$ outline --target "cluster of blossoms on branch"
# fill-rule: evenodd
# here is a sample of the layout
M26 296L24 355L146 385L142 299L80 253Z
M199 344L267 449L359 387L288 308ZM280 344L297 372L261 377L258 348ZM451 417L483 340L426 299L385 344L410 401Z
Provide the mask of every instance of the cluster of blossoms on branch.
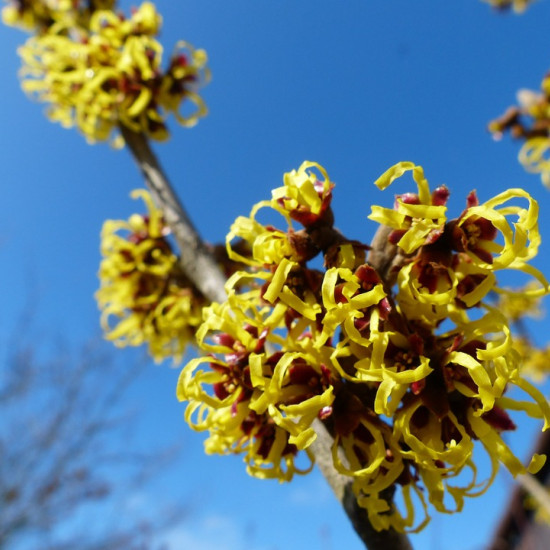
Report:
M142 198L148 207L147 215L134 214L127 220L107 220L104 224L101 237L101 252L103 256L99 273L101 286L95 296L102 311L101 322L106 337L119 346L147 344L152 357L158 361L168 357L181 358L187 345L194 340L195 333L202 320L202 308L207 302L185 276L167 238L169 230L160 211L154 204L146 190L137 190L132 193L133 198Z
M127 220L105 220L101 234L101 251L102 259L98 275L101 286L96 293L96 299L101 312L101 325L106 339L114 342L118 347L147 345L149 354L158 362L171 357L176 363L181 360L188 345L194 344L197 329L202 322L203 310L210 302L192 282L182 268L170 240L171 231L161 210L156 206L150 193L142 188L131 192L131 198L143 200L147 209L145 213L131 215ZM209 248L220 270L228 277L243 265L228 259L224 245Z
M528 90L521 90L518 94L518 105L509 107L503 115L489 123L489 128L495 139L501 139L504 133L509 132L512 137L524 142L519 152L519 161L527 171L540 174L542 182L546 187L550 187L550 72L542 81L540 92Z
M314 421L321 421L335 439L332 453L335 469L351 479L356 497L376 529L419 530L429 521L428 502L441 513L461 510L465 498L482 494L490 485L501 463L515 475L527 471L506 445L500 434L515 427L508 411L520 411L544 420L544 430L550 421L550 408L541 393L523 377L521 358L507 318L490 303L490 294L514 295L497 284L497 272L506 269L518 270L531 278L534 285L521 293L531 300L548 292L548 282L529 262L536 255L540 242L537 204L526 192L513 188L480 205L474 191L468 195L466 208L457 219L447 219L448 190L444 185L431 192L421 167L405 162L390 168L375 184L383 190L408 171L412 173L418 191L397 195L394 209L373 206L370 218L381 225L372 245L348 239L335 229L331 204L333 184L320 164L306 162L297 170L284 175L284 185L272 192L272 199L258 203L247 217L237 218L227 238L228 257L249 267L237 271L226 281L227 301L206 306L195 339L204 355L188 362L179 377L178 398L187 402L185 418L194 429L207 431L206 452L243 454L249 474L288 481L297 473L307 473L313 464ZM473 447L486 449L492 468L485 481L479 481ZM282 216L284 228L259 221L262 216ZM528 395L529 400L514 399L506 393L513 387ZM535 455L528 469L533 472L543 465L545 457Z
M116 146L122 146L123 140L115 131L121 125L156 140L168 139L167 117L171 114L184 126L193 126L206 112L206 106L196 90L208 79L205 50L196 50L186 42L178 42L165 69L162 68L163 48L156 38L161 27L161 17L151 2L145 2L128 17L115 10L115 0L8 0L9 4L3 11L3 19L6 24L23 28L34 33L18 51L24 64L21 71L23 89L34 98L49 105L47 113L50 119L68 127L76 126L90 142L109 140Z

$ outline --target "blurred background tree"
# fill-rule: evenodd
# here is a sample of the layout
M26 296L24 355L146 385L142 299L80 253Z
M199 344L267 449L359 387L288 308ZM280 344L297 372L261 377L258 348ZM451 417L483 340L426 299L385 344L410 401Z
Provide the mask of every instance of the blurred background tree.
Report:
M140 412L129 398L129 393L147 364L126 370L113 356L115 352L100 341L94 341L74 353L61 343L49 346L28 329L31 323L26 319L17 326L0 368L0 409L3 413L0 428L0 548L82 549L90 550L155 548L161 532L186 517L182 507L165 502L157 502L154 510L140 510L131 504L137 492L146 490L150 481L177 456L180 447L176 446L139 451L131 439Z

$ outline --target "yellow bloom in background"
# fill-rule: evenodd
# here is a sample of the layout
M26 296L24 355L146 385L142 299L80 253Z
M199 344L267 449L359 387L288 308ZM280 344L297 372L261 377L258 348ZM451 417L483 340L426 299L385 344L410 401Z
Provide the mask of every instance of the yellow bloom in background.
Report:
M495 296L497 309L512 323L516 322L525 317L529 317L539 319L543 317L542 301L542 297L532 293L537 290L538 285L532 281L523 287L515 289L499 289L498 294Z
M550 374L550 344L543 348L539 348L525 338L519 338L515 343L515 348L520 355L525 375L535 381L541 383L545 381Z
M2 22L9 26L17 27L25 31L39 35L47 33L51 27L61 24L70 27L89 28L91 16L97 11L104 10L115 10L117 2L116 0L4 0L9 4L2 9Z
M5 25L19 27L27 31L41 33L45 31L54 24L64 20L83 21L89 20L90 14L97 9L113 9L116 0L102 0L87 2L79 0L5 0L9 4L2 9L2 19Z
M516 13L520 13L524 12L527 8L535 0L483 0L488 3L493 7L500 10L504 10L513 9Z
M106 338L113 341L118 346L138 346L146 343L152 357L158 361L168 357L181 358L186 347L193 339L197 328L202 320L202 311L205 301L184 276L178 265L178 261L165 237L169 232L159 211L146 191L141 190L132 192L132 198L141 198L148 207L148 213L144 215L135 214L126 221L106 220L102 233L101 251L103 258L99 270L100 288L95 295L102 313L101 322Z
M55 15L43 0L27 1L19 0L10 2L8 6L5 6L2 10L2 19L3 23L9 26L20 27L26 30L32 31L38 28L46 28L51 24L54 19Z
M208 111L197 91L208 79L206 52L197 50L185 42L179 42L172 53L167 69L162 69L163 46L155 39L160 31L161 19L153 3L145 2L127 18L107 8L109 3L95 4L94 11L60 10L52 12L51 23L19 49L23 64L21 72L23 89L32 97L49 105L47 112L50 119L68 127L76 126L91 143L111 139L114 145L120 146L122 142L116 131L120 124L136 132L142 132L156 140L164 140L170 137L166 122L169 115L173 115L179 123L185 126L192 126Z
M503 115L489 123L488 128L495 140L500 140L505 133L509 132L512 138L523 141L518 157L520 162L528 172L540 174L541 180L546 187L550 188L550 75L546 75L542 81L540 91L535 91L523 89L518 92L517 96L518 104L508 108Z

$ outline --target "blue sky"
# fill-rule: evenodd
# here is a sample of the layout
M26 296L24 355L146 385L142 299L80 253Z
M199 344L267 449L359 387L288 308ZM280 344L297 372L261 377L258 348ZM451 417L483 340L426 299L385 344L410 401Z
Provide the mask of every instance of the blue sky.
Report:
M323 164L336 185L333 202L337 226L352 239L369 240L376 227L366 219L372 204L391 204L393 193L381 194L371 182L397 161L410 160L422 165L432 186L446 183L451 190L450 211L460 214L469 190L476 188L482 201L509 187L525 187L540 202L543 251L534 264L550 275L550 261L543 242L550 246L550 198L537 176L526 174L516 160L518 145L506 140L496 144L486 130L486 123L514 102L518 88L537 88L550 65L550 0L541 0L521 17L497 14L481 1L387 0L383 3L366 0L187 0L178 2L159 0L156 5L164 18L162 41L167 52L178 38L208 50L213 79L203 92L211 114L190 131L171 124L172 140L154 148L205 239L222 241L232 221L280 184L283 173L299 166L306 158ZM0 28L2 89L0 147L3 207L0 235L3 299L0 315L0 346L4 345L18 313L30 294L37 299L37 324L75 344L99 333L97 308L93 298L97 285L100 228L106 218L126 218L136 208L128 193L143 184L126 151L114 151L104 144L89 147L75 130L68 131L46 120L42 105L30 102L21 91L16 74L20 64L15 52L26 36L14 29ZM318 473L286 486L247 478L240 458L203 456L201 436L190 432L182 418L183 408L174 398L178 371L166 365L152 367L133 392L142 409L139 445L150 446L180 439L185 447L180 462L158 481L156 494L135 495L136 506L153 506L160 496L192 504L191 516L169 534L175 548L238 550L251 547L260 550L345 547L351 550L362 548ZM503 473L485 497L467 502L462 515L436 516L429 529L412 541L421 549L478 549L488 540L510 485L510 477ZM521 456L528 450L534 427L521 425L522 433L514 437ZM124 350L128 369L140 354ZM546 336L540 326L534 336L542 343Z

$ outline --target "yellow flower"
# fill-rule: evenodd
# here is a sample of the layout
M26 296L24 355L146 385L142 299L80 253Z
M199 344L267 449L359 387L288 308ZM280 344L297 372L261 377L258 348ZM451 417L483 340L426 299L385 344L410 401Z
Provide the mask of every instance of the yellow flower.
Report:
M94 12L101 10L114 10L117 0L5 0L10 4L2 9L2 19L5 25L18 27L27 31L42 34L46 33L51 27L60 24L83 27L89 27L90 19Z
M372 526L378 531L392 528L398 532L416 533L422 530L430 520L427 510L426 500L422 490L413 482L404 484L400 482L395 484L396 490L395 496L401 496L405 509L405 514L393 503L381 497L379 492L375 491L369 494L362 494L360 482L353 483L353 489L357 496L359 505L366 510ZM424 518L418 522L416 511L419 505L423 509ZM403 476L411 476L411 474L404 471Z
M349 433L340 426L338 427L332 451L335 468L342 474L350 476L353 481L352 488L357 497L359 505L365 509L373 527L378 530L393 528L400 532L412 529L415 519L414 509L407 504L406 518L387 497L388 489L401 487L406 501L411 485L403 486L403 482L407 479L407 466L401 457L399 443L394 436L390 427L379 419L364 417L358 419ZM339 446L346 460L346 464L339 458Z
M425 326L432 326L436 325L449 316L450 312L454 306L454 302L458 294L459 277L457 273L452 267L433 262L424 263L420 261L409 263L399 271L397 280L398 288L397 298L401 310L409 320L420 320Z
M106 221L103 228L101 250L103 257L99 273L101 287L95 295L102 313L101 322L107 339L114 341L118 346L147 344L151 355L157 360L169 357L180 358L188 343L192 341L196 330L202 319L204 300L187 280L179 268L177 259L165 237L168 232L161 214L146 191L134 191L131 197L144 199L149 211L146 216L134 215L127 221Z
M8 0L9 5L3 8L2 13L2 19L4 23L9 26L16 26L29 31L33 31L42 32L50 26L59 21L67 17L75 17L79 12L82 6L75 6L75 2L71 0ZM114 5L114 1L109 3Z
M328 175L324 168L315 162L305 161L298 169L285 174L283 180L284 186L272 191L272 197L271 204L273 208L303 224L307 227L322 219L330 205L332 197L332 189L334 185L330 181ZM318 175L313 169L319 173Z
M206 107L196 90L207 80L206 55L203 50L196 50L184 42L179 42L165 71L161 67L163 48L155 37L160 29L161 19L152 3L146 2L127 19L111 10L95 10L85 23L62 19L28 41L19 51L23 61L23 89L33 97L50 105L47 112L49 117L66 127L77 126L90 143L111 139L121 124L137 132L142 132L155 140L165 140L170 136L165 122L169 114L174 114L179 123L189 127L206 114ZM121 138L113 140L114 145L121 145Z
M253 299L259 298L269 304L281 304L293 310L295 315L302 315L313 322L321 310L317 302L317 295L320 289L320 275L317 271L305 267L305 263L318 254L319 250L306 232L293 230L288 219L288 231L282 231L271 225L265 226L256 219L259 211L265 207L278 211L287 217L286 211L280 209L277 202L262 201L254 206L249 217L238 217L226 238L227 255L230 259L251 267L250 271L239 270L227 281L226 288L229 295ZM244 294L243 287L250 288L250 294ZM247 254L243 255L240 250L244 245Z
M459 218L453 228L452 240L455 249L465 253L476 264L486 269L493 270L508 268L523 270L527 261L536 256L541 239L538 227L538 204L528 193L520 189L511 189L502 193L480 205L475 204L467 208ZM526 199L528 203L528 208L507 204L515 199ZM500 234L503 243L499 244L496 240ZM510 223L508 217L514 216L516 221Z
M538 285L533 281L531 281L519 289L497 289L496 302L496 306L501 313L512 323L519 321L525 317L531 317L537 319L542 318L543 314L541 303L542 297L537 293Z
M543 348L539 348L524 338L520 338L513 343L520 356L522 365L522 372L528 377L540 383L546 379L550 373L550 344Z
M494 138L499 140L505 132L509 132L512 137L524 141L519 153L519 161L529 173L540 173L542 182L546 187L550 187L550 162L549 158L550 144L549 124L550 104L550 76L546 75L541 84L541 92L536 92L524 89L519 91L517 95L519 105L510 107L503 115L489 123L488 128L493 134Z
M196 335L200 349L213 354L189 361L180 375L177 394L180 400L187 401L186 419L193 429L209 431L210 435L204 446L209 453L244 453L248 472L257 477L273 477L283 481L289 481L294 474L310 472L311 466L304 471L295 464L295 457L301 449L312 460L311 452L307 448L315 436L309 426L319 410L331 404L331 391L326 381L324 390L320 380L322 374L302 361L307 355L283 355L279 352L266 352L266 345L283 343L267 324L263 310L234 309L228 303L214 304L205 310L203 324Z
M26 4L22 2L10 2L10 4L2 9L2 19L3 23L9 26L16 26L28 30L33 30L37 27L43 27L48 25L52 20L52 13L42 0L36 0Z
M521 148L518 157L520 162L528 172L540 174L542 183L548 188L550 188L550 159L548 158L550 154L550 138L541 136L528 138Z
M365 265L358 268L354 274L349 268L331 268L327 270L323 279L322 291L323 307L326 312L322 320L323 330L317 341L317 345L321 345L336 334L338 328L343 327L346 337L358 344L369 346L371 341L364 336L365 329L369 329L369 308L375 306L386 312L390 309L382 283L375 270Z
M390 243L397 244L411 257L393 273L398 284L397 304L401 312L410 320L416 320L433 329L448 317L461 317L461 309L475 307L492 290L499 291L494 271L502 269L514 269L522 271L537 282L527 290L530 298L547 293L548 283L541 273L528 263L537 254L541 239L538 227L538 203L522 189L512 189L502 193L480 205L475 192L468 194L467 207L458 219L446 221L444 206L450 193L442 186L431 194L422 169L412 163L399 163L390 169L374 183L383 190L408 171L412 171L419 193L398 195L395 210L373 206L370 218L393 229L388 238ZM527 200L527 207L516 205L517 200Z
M418 194L409 193L396 196L395 210L372 205L369 219L390 227L394 230L390 237L392 241L403 249L405 253L410 254L422 246L433 242L438 239L443 230L446 219L446 208L445 204L448 197L448 190L443 186L430 193L429 187L422 168L410 162L402 162L395 165L385 172L374 184L383 191L396 180L411 170L418 189Z
M311 425L315 418L331 415L334 398L332 380L333 374L329 368L330 362L328 355L323 359L323 355L311 347L304 351L282 353L271 358L255 354L250 357L250 373L253 386L263 389L263 395L250 407L258 413L268 412L273 421L290 434L289 443L295 445L300 450L306 449L317 437Z
M235 220L226 238L227 253L230 259L258 268L276 265L285 258L298 262L302 259L297 249L292 245L291 236L294 232L280 230L272 226L265 226L256 219L260 209L271 205L266 200L254 205L249 217L240 216ZM251 254L245 256L233 245L236 238L241 249L243 240Z

